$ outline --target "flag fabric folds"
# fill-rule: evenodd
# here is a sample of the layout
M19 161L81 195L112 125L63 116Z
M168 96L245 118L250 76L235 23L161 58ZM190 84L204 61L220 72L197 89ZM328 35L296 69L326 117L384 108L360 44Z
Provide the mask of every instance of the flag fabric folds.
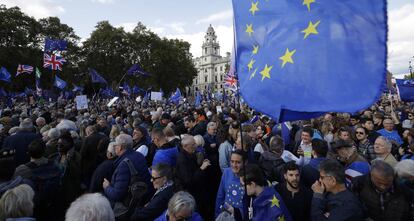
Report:
M199 107L201 104L202 100L201 93L198 91L196 91L195 103L195 107Z
M0 80L3 81L10 82L11 80L11 76L9 72L8 72L6 68L2 67L0 69Z
M67 42L63 40L55 40L47 38L45 38L45 51L53 51L55 50L62 51L66 50L67 46Z
M313 115L318 116L325 112L355 112L368 107L380 97L381 93L380 89L386 74L387 31L386 0L370 0L352 1L334 0L302 1L279 0L254 2L233 0L233 5L235 24L235 51L236 71L239 82L241 94L248 105L280 122L308 118Z
M82 92L84 90L83 87L78 86L73 84L73 88L72 91L75 92Z
M44 53L44 62L43 67L46 68L53 70L58 70L62 71L62 67L64 62L66 62L66 60L62 57L57 56L53 54L51 55Z
M107 85L107 81L100 75L98 73L95 69L91 68L89 68L89 71L91 78L92 83L101 83Z
M398 89L398 93L402 101L410 102L414 102L414 80L410 80L396 79L396 84Z
M62 90L66 87L67 83L56 75L55 77L55 81L54 85L58 88Z
M33 71L33 67L29 65L24 65L18 64L18 66L16 76L21 75L19 74L26 73L31 74Z
M171 102L175 104L176 105L178 105L181 98L181 92L179 88L177 88L174 94L173 93L169 100Z
M127 74L130 75L139 75L147 77L151 76L150 74L146 72L137 64L134 64L128 69Z

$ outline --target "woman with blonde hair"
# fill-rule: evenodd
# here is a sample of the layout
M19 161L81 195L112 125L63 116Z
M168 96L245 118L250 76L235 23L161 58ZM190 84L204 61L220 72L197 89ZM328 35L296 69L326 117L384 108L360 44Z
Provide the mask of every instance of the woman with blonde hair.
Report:
M3 220L12 221L23 220L27 221L36 220L30 217L33 215L34 202L33 204L34 193L33 189L27 184L23 184L7 191L3 195L0 200L0 221L5 221Z

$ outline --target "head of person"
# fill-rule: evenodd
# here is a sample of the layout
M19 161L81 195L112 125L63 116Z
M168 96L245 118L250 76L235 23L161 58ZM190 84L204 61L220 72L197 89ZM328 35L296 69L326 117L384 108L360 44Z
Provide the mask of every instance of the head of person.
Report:
M371 118L372 116L372 111L370 109L366 109L368 110L363 111L363 117Z
M332 132L334 128L332 123L327 121L326 121L322 123L321 130L322 134L326 135L330 133L332 133Z
M34 193L33 189L27 184L23 184L6 191L3 195L0 200L0 220L5 220L9 218L15 218L30 217L33 215L34 203L33 204Z
M161 116L160 122L162 125L166 125L171 122L171 115L167 113L163 113Z
M358 141L365 141L368 137L368 130L361 126L358 126L355 130L355 135Z
M86 135L89 136L97 132L97 127L95 125L91 125L87 127L86 130Z
M302 142L306 144L310 144L313 136L314 131L313 130L311 127L304 127L301 133L301 138Z
M199 135L195 135L194 138L196 146L197 147L204 147L205 143L205 141L203 137L204 136Z
M196 109L193 113L194 118L195 120L199 120L204 117L205 117L205 114L203 110L201 109Z
M263 137L266 133L266 129L264 125L262 124L260 124L256 126L255 131L256 137L260 137L259 138Z
M384 115L381 113L375 113L373 117L373 121L375 125L381 125L384 118Z
M36 125L40 128L44 126L45 124L46 126L46 122L45 118L41 117L38 117L36 120Z
M367 117L364 117L360 119L361 126L368 130L369 131L373 131L374 129L374 123L372 119Z
M115 149L115 144L117 143L113 142L110 142L108 145L107 151L106 154L107 159L112 159L116 157L117 157Z
M380 192L386 192L392 187L394 179L394 170L391 165L380 159L376 159L371 162L371 170L370 175L371 181L376 190Z
M193 128L196 124L196 121L194 117L190 115L191 116L187 116L184 120L184 124L185 128L189 129Z
M210 135L215 136L217 133L217 124L214 122L209 122L207 125L207 133Z
M74 147L74 142L72 137L70 133L69 132L65 132L63 133L62 133L58 140L57 146L58 152L62 154L66 154L68 151Z
M29 118L24 118L26 119L22 120L19 126L19 131L21 131L32 132L33 130L33 123L31 119Z
M254 144L253 139L245 132L241 132L243 133L238 133L237 138L235 143L236 149L241 149L245 151L247 151L254 146Z
M351 157L356 151L356 150L352 143L346 140L339 139L332 144L332 147L338 155L338 159L339 161L344 163L348 163Z
M345 184L345 170L343 166L336 160L331 159L327 159L323 161L322 161L319 168L320 176L319 180L323 185L324 186L326 191L328 192L332 192L334 190L339 186L344 186Z
M351 134L349 128L345 127L342 127L338 130L337 135L338 139L346 140L350 140L351 138Z
M375 140L374 147L374 151L377 156L383 157L391 153L392 149L392 143L386 137L380 136Z
M326 141L325 140L317 139L317 138L312 140L312 155L314 158L318 158L323 157L324 159L327 155L328 151L328 145Z
M388 118L387 118L383 120L383 126L385 130L389 131L393 131L394 129L394 123L392 119Z
M175 193L171 199L169 200L167 213L169 220L168 218L169 221L190 220L194 212L196 207L196 203L194 197L190 194L188 192L182 191L178 191L180 192Z
M271 137L269 144L269 151L273 153L279 157L279 159L282 155L284 150L284 142L282 138L278 135Z
M158 190L166 184L167 182L172 180L173 178L173 169L167 164L160 163L151 167L151 182L153 183L154 189Z
M235 141L237 140L237 136L240 131L240 128L238 123L236 122L232 122L234 123L231 123L229 127L229 131L228 131L230 135L234 142Z
M55 140L59 139L59 138L61 134L60 130L56 128L53 128L49 130L47 136L49 139L50 140L54 141Z
M399 179L404 182L405 181L409 182L412 185L414 185L414 160L403 160L399 162L398 162L396 166L395 167L395 171Z
M133 141L135 142L139 142L144 136L144 132L142 127L138 126L139 127L134 127L132 137L133 137Z
M107 122L105 118L104 117L100 118L97 122L98 126L101 128L106 128L107 126Z
M166 143L167 143L167 139L162 129L160 128L154 128L151 132L151 138L153 143L158 147L160 147Z
M359 123L359 119L360 119L358 115L352 115L350 118L350 124L353 126L357 125Z
M333 115L330 113L326 113L323 118L324 121L328 122L332 122L333 118Z
M90 220L111 221L115 221L114 213L109 202L106 197L99 193L88 193L90 194L85 194L80 197L73 202L71 204L69 208L66 213L65 218L66 221L72 221L76 220L83 221Z
M132 149L133 145L133 141L131 136L127 134L119 134L115 139L115 145L114 143L115 148L115 152L118 157L123 155L126 151Z
M37 140L33 140L28 146L28 153L32 160L33 159L40 159L43 155L45 152L46 146L44 142L40 139L35 139Z
M254 139L256 138L256 132L254 126L255 125L250 124L246 124L242 126L242 131L244 132L250 137Z
M258 193L258 189L260 189L266 186L267 184L266 180L264 176L263 172L259 166L254 164L249 164L244 167L240 173L240 181L241 185L246 187L246 189L247 195L252 196L257 196L259 192Z
M234 150L231 154L230 161L230 165L231 169L234 174L238 175L240 171L243 167L243 163L246 164L247 162L247 156L245 152L241 150L237 149L238 150Z
M284 170L284 178L286 182L287 185L294 189L298 189L299 188L300 176L300 171L298 166L294 161L290 161L284 165L283 172Z
M197 146L196 147L196 143L194 137L190 135L185 135L182 139L181 143L182 145L183 150L189 154L194 154Z
M414 128L409 128L411 129L405 129L402 135L404 140L408 142L412 140L413 137L414 139Z

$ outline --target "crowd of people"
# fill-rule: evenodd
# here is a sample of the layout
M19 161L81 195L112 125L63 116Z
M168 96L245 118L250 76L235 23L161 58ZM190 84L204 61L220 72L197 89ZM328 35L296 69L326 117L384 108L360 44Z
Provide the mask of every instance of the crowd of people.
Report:
M68 100L31 104L23 100L15 102L12 108L1 108L0 122L0 220L65 220L69 221L98 220L104 221L123 220L167 220L171 221L186 220L258 220L301 221L338 220L414 221L414 107L409 104L385 96L372 107L357 113L327 113L318 118L278 124L268 117L260 114L244 105L239 108L216 101L204 102L197 108L187 102L182 102L178 105L160 102L139 103L131 100L122 99L109 108L106 100L96 100L89 103L89 109L77 110L75 102Z

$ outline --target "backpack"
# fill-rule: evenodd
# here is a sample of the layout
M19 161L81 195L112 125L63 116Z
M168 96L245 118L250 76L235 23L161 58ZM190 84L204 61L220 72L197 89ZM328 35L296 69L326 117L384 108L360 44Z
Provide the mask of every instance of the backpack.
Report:
M137 205L139 205L142 201L144 195L148 192L148 187L146 183L142 181L142 179L139 175L135 168L130 159L126 158L122 161L127 164L130 172L130 181L128 187L128 191L127 195L123 201L124 202L116 202L114 208L114 213L117 221L125 220L129 220L129 218Z
M54 210L59 196L60 196L62 171L56 166L52 160L48 160L47 164L39 165L31 162L24 164L31 170L31 177L29 178L33 183L34 191L35 189L34 203L36 207L34 212L43 215L49 213Z

